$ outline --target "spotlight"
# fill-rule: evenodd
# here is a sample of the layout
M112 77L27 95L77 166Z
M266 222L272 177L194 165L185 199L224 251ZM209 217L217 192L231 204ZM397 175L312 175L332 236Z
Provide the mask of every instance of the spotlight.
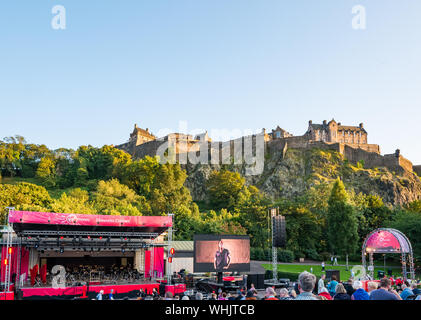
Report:
M60 253L64 253L64 248L62 246L60 249Z
M121 249L122 253L125 253L125 248L123 248Z

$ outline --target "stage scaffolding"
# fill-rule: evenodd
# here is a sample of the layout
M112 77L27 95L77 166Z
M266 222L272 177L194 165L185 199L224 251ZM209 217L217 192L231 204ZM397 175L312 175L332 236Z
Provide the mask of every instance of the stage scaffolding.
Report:
M9 218L10 212L15 208L8 208L8 213L6 231L2 240L2 245L6 247L6 256L2 258L2 263L7 259L8 264L6 264L4 282L4 292L9 292L12 284L11 273L11 266L12 250L17 250L15 256L16 269L19 274L14 283L17 289L21 288L23 284L20 278L21 271L22 248L28 249L31 259L35 249L38 252L58 251L62 252L81 251L89 253L102 251L126 253L127 252L135 252L140 249L151 250L151 256L150 263L151 263L149 276L152 281L156 279L158 275L154 272L154 259L155 252L154 248L159 247L171 247L172 235L172 227L168 227L168 240L163 243L157 243L156 240L163 232L158 230L153 230L146 225L144 230L136 231L119 231L114 228L112 231L96 231L94 225L90 231L84 231L76 230L77 226L74 227L75 230L60 230L62 226L58 226L56 230L51 230L51 225L46 224L44 229L41 225L37 225L38 231L31 228L22 228L22 226L14 230ZM174 215L169 213L172 221ZM169 267L167 262L167 271Z

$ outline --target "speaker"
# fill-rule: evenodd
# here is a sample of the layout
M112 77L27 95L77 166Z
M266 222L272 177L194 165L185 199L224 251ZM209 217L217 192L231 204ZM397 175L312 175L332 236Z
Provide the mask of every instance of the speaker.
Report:
M340 270L326 270L326 279L329 281L333 280L332 279L333 274L335 276L337 281L339 282L340 280Z
M274 216L273 218L272 216L273 236L273 246L279 248L285 248L286 244L286 226L285 217L283 216Z
M252 283L254 285L256 289L265 289L264 281L265 275L263 274L249 274L247 278L247 288L250 288Z

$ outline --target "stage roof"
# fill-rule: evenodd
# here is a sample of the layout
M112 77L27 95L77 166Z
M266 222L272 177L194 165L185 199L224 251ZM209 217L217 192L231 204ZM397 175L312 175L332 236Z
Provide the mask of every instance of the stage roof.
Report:
M13 229L18 235L30 231L59 231L106 232L123 232L152 233L161 234L167 229L172 226L172 217L168 216L127 216L105 215L72 214L58 213L34 212L24 211L9 211L9 223L13 224Z

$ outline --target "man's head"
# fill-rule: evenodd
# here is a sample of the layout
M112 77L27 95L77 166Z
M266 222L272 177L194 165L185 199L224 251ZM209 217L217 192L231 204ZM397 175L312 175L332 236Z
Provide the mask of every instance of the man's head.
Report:
M353 286L354 289L357 290L363 288L363 283L360 281L354 281Z
M196 300L203 300L203 294L199 292L197 292L195 296Z
M174 298L173 297L173 293L169 291L165 293L165 298L170 299Z
M384 289L389 290L391 287L391 280L387 278L384 278L380 280L380 287Z
M223 240L220 240L218 244L218 247L221 251L223 248Z
M376 282L370 281L369 283L368 281L367 287L367 291L370 292L374 290L377 290L378 288L378 284Z
M316 277L312 274L308 272L304 271L299 276L299 280L298 278L299 283L299 287L300 291L305 292L312 292L315 286L316 281Z
M327 277L326 276L325 274L322 274L320 278L323 280Z

